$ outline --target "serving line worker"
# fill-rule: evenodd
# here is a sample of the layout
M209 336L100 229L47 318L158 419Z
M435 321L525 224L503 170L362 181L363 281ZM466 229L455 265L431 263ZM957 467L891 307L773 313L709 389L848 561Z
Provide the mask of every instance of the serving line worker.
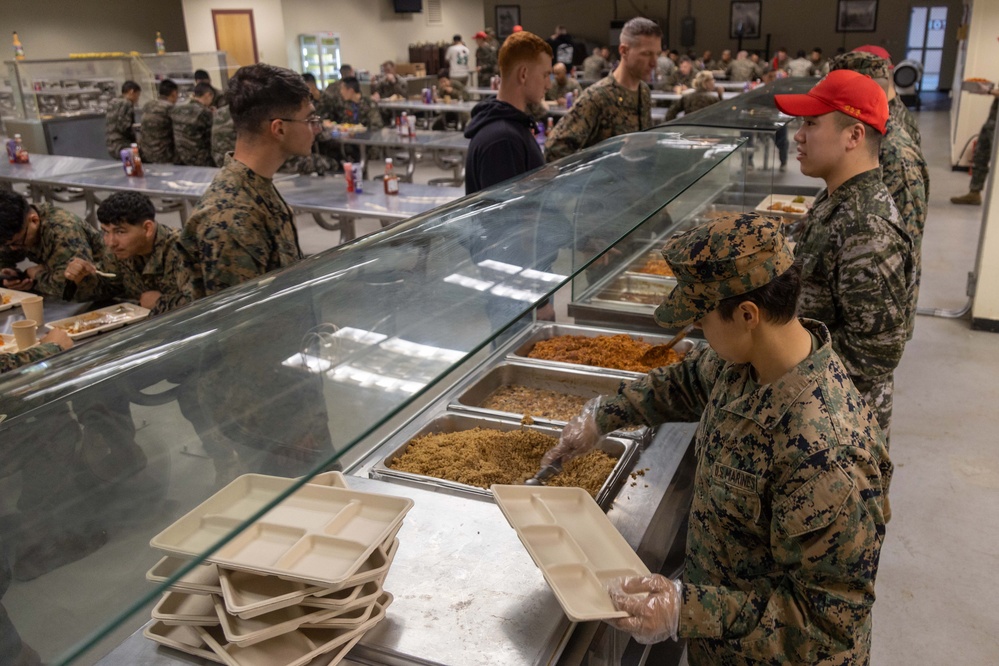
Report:
M660 325L677 329L693 323L700 328L711 347L692 351L679 363L653 370L641 379L622 383L615 395L595 398L565 427L559 444L545 455L541 465L568 460L594 448L603 435L624 426L700 420L695 437L696 468L683 579L672 580L659 575L618 579L609 585L616 607L631 617L607 621L647 644L679 636L687 639L690 666L771 663L868 664L875 579L889 511L886 497L892 469L882 432L834 350L828 330L820 322L795 317L801 274L777 220L753 214L730 214L672 238L662 252L678 281L654 315Z

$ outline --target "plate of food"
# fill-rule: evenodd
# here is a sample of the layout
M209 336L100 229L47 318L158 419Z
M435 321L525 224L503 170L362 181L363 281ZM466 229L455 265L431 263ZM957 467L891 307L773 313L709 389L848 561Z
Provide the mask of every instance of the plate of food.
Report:
M786 195L774 194L766 197L755 209L756 212L766 215L780 215L788 217L804 217L808 212L814 202L815 197L811 196L796 195Z
M0 311L4 311L20 305L20 301L26 298L33 296L34 294L27 292L19 291L8 289L0 288Z
M136 305L126 303L119 305L110 306L79 315L50 322L46 325L51 329L58 328L67 332L70 338L76 340L92 336L101 332L113 330L149 317L150 310Z
M963 81L962 84L961 90L975 94L981 94L985 95L990 94L994 87L994 83L985 78L968 78Z
M0 353L12 353L18 351L14 335L0 334Z

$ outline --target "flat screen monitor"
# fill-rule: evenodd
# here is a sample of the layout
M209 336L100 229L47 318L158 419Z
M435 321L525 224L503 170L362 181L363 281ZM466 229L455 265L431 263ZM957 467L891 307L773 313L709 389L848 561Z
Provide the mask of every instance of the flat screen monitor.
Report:
M396 13L418 13L422 12L422 0L394 0L394 8Z

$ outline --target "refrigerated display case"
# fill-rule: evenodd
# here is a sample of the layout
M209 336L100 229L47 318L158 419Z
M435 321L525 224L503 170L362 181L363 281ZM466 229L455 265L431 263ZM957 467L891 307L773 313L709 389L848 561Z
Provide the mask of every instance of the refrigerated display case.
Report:
M618 633L570 623L502 517L490 500L425 479L390 479L383 464L414 433L440 422L503 421L510 428L521 416L478 412L467 404L470 387L496 368L546 365L518 357L518 350L552 324L535 319L535 309L562 290L579 289L625 267L638 249L694 224L721 199L746 190L746 136L687 124L618 137L527 174L177 310L93 339L49 360L6 374L0 380L0 438L8 475L19 472L19 483L0 483L0 499L13 516L4 532L16 577L23 568L38 578L12 584L2 602L24 638L53 663L94 663L122 642L102 663L126 663L171 661L137 634L159 592L244 529L251 520L226 523L214 542L165 582L148 583L143 576L160 558L147 541L241 472L261 472L300 479L263 499L259 517L316 473L342 466L354 488L415 498L414 516L403 529L397 564L385 586L397 596L386 621L357 647L367 664L579 664L588 652L610 658L624 646ZM660 570L685 516L683 464L694 425L661 426L650 445L625 432L619 451L629 455L606 491L610 519L652 570ZM634 375L580 367L586 386L604 386Z
M195 85L194 74L199 69L204 70L209 74L212 84L218 91L227 89L230 72L234 72L240 65L223 51L207 52L169 52L162 54L144 54L136 56L136 60L141 63L144 70L148 72L146 81L139 81L143 88L144 96L147 85L154 94L159 81L169 78L178 84L179 92L178 103L184 103L189 99Z
M326 32L299 34L300 69L301 73L311 73L316 79L318 86L322 89L340 78L341 57L340 46L340 37L338 33Z

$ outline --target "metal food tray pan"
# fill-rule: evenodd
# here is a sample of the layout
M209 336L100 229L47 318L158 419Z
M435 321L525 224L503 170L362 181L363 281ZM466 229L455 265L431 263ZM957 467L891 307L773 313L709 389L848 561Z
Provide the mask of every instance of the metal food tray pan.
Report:
M493 495L490 490L449 480L396 470L389 467L389 463L404 453L413 439L430 434L458 432L473 429L477 427L493 429L506 432L524 428L540 432L558 438L561 432L561 426L539 424L526 426L515 420L495 418L470 414L457 413L431 414L430 420L416 421L397 435L403 441L370 469L369 474L371 478L400 483L411 486L480 499L493 500ZM609 505L618 482L624 478L640 448L638 441L630 438L614 437L604 437L599 448L610 456L619 459L598 492L596 502L605 507Z
M521 419L524 413L504 411L482 407L482 403L498 388L509 385L518 385L583 397L587 399L601 395L611 395L616 393L622 377L592 372L581 365L571 369L556 368L508 361L494 367L462 389L449 405L449 410L470 412L492 417ZM617 431L617 435L647 440L650 428L643 427L636 430ZM566 421L532 413L531 417L537 424L555 424L561 427Z
M556 361L530 358L528 354L537 342L565 335L571 335L591 337L622 334L655 345L664 344L673 339L671 335L642 334L614 329L556 324L540 326L517 346L510 354L510 358L523 363L540 365L565 369L585 369L600 373L604 373L620 377L631 378L643 376L643 374L630 371ZM682 357L696 347L697 343L689 339L684 339L677 343L673 349Z
M661 303L677 284L674 278L626 272L613 280L591 296L591 302L621 302L630 305L640 305L655 308Z
M657 278L661 280L668 280L674 285L676 281L674 275L666 275L655 273L644 272L637 270L647 262L651 260L665 261L660 250L649 250L633 261L626 267L626 274L644 277Z

